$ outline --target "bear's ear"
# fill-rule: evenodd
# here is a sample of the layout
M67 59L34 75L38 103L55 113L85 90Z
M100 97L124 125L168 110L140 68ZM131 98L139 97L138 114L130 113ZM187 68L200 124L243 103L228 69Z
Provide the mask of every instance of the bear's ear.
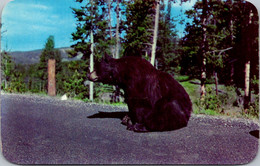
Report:
M110 62L113 58L106 53L105 54L103 58L105 62Z

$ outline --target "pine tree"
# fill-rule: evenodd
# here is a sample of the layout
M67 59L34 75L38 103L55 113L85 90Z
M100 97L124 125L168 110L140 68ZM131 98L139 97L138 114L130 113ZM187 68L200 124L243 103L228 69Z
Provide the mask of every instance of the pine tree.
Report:
M225 2L216 0L208 1L204 0L203 2L197 2L194 7L194 9L186 12L189 18L193 18L193 24L188 24L186 27L187 34L183 39L183 50L186 57L183 57L183 67L189 60L197 63L196 70L192 69L193 73L194 74L201 71L201 79L205 81L205 77L207 74L209 79L213 74L220 70L224 67L224 62L228 55L227 52L233 48L233 42L230 41L230 37L232 33L230 32L229 23L230 15L229 6ZM186 71L189 69L185 69Z
M175 27L175 22L176 22L171 15L173 1L168 1L167 4L162 3L161 5L159 21L158 39L157 43L156 54L157 67L158 69L169 73L178 72L179 72L179 59L178 46L179 40L176 33Z
M217 93L217 84L219 80L227 84L231 83L240 88L245 88L246 94L250 95L250 88L248 88L251 83L248 83L249 77L259 79L258 74L258 59L259 61L258 52L258 16L256 10L251 4L244 1L238 1L226 0L224 1L213 0L209 1L203 1L207 3L208 10L204 10L207 12L207 17L206 24L202 22L204 19L202 11L203 11L203 4L200 0L194 5L193 10L187 11L186 13L188 17L193 19L193 24L188 24L186 27L186 36L182 39L183 47L182 66L184 71L194 76L199 72L203 64L202 58L201 58L196 55L203 55L199 50L203 51L206 59L206 71L207 79L215 75L216 91ZM206 35L206 46L202 47L197 43L204 43L203 35ZM203 27L206 27L207 31L203 31ZM249 66L247 62L250 62L250 70L248 70ZM249 73L245 74L245 70L246 68ZM252 61L254 67L251 66ZM245 65L245 68L240 67ZM251 12L252 17L249 16ZM246 77L248 81L245 81Z
M72 33L72 39L77 43L71 46L75 49L70 52L71 56L77 56L79 52L83 54L82 59L89 60L90 64L89 72L93 71L94 61L94 56L99 57L106 53L104 52L108 52L111 50L109 49L110 45L109 42L106 42L109 37L109 31L107 31L109 27L109 22L105 19L106 13L111 11L106 11L106 5L105 1L101 1L93 0L89 1L81 0L77 0L75 1L81 3L81 7L79 9L75 8L72 8L74 14L77 21L77 25L76 32ZM93 100L93 83L90 83L90 97L89 95L90 100ZM110 7L110 2L107 0L107 2ZM86 78L86 76L82 76L82 78Z
M87 73L85 61L81 60L77 60L79 61L75 61L67 62L66 64L63 68L64 71L62 71L64 76L63 77L63 83L62 83L64 91L69 97L74 98L85 100L89 98L89 87L85 86L85 84L86 78L82 76L87 75Z
M107 9L107 4L103 1L94 0L90 1L84 0L76 0L76 2L80 3L81 7L79 8L72 8L73 13L75 16L77 23L76 31L72 33L72 39L77 43L71 46L75 49L69 53L73 57L74 57L78 55L78 53L82 53L83 55L82 59L85 60L90 58L91 50L90 51L91 43L90 39L91 29L93 32L94 42L95 48L94 46L95 57L100 57L106 53L110 54L110 46L108 41L110 40L109 31L109 26L108 22L106 18L107 12L106 7Z
M3 84L2 83L3 89L8 88L8 82L10 82L12 78L12 74L14 71L15 64L14 63L11 57L12 56L9 56L7 52L3 51L1 54L1 81Z
M245 79L244 80L244 103L245 113L249 106L251 94L250 85L251 69L252 67L251 62L253 58L253 56L258 54L258 27L258 17L256 8L250 3L246 2L243 11L245 15L244 20L243 19L245 28L241 31L244 33L242 37L243 42L245 47L242 53L245 59L244 66Z
M124 52L124 56L141 56L147 54L145 53L150 54L151 50L152 41L154 26L153 22L154 18L155 10L153 9L154 7L154 0L150 0L144 1L140 0L137 0L133 1L129 1L126 6L126 19L127 19L124 23L126 31L126 35L124 41L124 46L125 50Z
M1 55L1 84L2 82L1 88L8 92L25 92L26 90L24 79L25 76L23 72L22 72L18 69L19 65L16 65L14 61L10 55L5 51L3 51Z
M45 44L45 46L40 56L40 61L38 65L38 76L42 81L44 89L47 90L47 86L48 74L47 69L48 63L48 59L55 59L56 61L56 73L61 70L61 55L59 50L55 49L55 47L54 36L49 36Z

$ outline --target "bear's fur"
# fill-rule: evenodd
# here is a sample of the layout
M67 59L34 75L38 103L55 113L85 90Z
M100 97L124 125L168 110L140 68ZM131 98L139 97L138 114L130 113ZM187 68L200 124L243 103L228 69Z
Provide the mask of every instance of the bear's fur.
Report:
M133 130L138 132L153 131L167 131L186 127L192 111L192 104L188 95L183 87L170 75L164 72L157 70L147 61L141 58L128 56L118 59L114 59L106 55L101 61L95 64L95 69L89 76L89 80L113 85L117 85L124 90L125 98L125 102L127 103L129 110L129 114L123 120L129 130Z

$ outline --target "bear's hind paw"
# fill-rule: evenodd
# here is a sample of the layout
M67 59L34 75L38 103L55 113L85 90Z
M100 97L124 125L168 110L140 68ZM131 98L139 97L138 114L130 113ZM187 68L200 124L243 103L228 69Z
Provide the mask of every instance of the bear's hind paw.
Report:
M138 132L149 132L143 124L136 123L135 125L129 125L127 126L127 130Z

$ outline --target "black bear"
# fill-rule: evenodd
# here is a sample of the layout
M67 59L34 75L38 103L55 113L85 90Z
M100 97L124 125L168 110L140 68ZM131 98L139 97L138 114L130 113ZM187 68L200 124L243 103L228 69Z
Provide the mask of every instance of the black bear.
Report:
M128 56L118 59L114 59L107 55L100 61L95 63L94 71L90 73L88 77L90 81L101 82L106 84L117 85L124 90L125 100L128 106L129 111L128 115L123 119L122 123L127 125L127 129L139 132L152 131L167 131L186 127L192 111L192 104L188 95L183 87L170 75L156 69L147 61L139 57L134 57Z

